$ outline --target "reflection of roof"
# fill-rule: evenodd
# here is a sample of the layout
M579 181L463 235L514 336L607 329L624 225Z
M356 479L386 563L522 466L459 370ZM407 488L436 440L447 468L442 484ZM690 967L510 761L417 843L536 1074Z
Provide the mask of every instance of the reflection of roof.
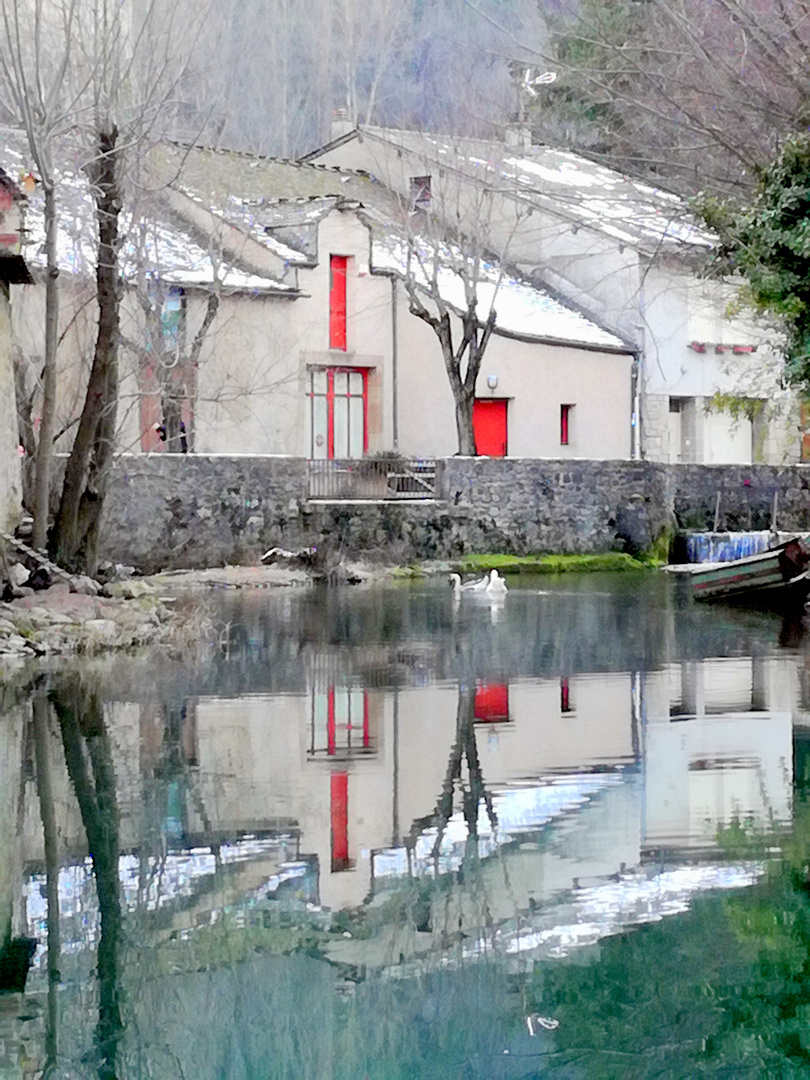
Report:
M648 249L662 246L669 250L711 246L714 238L689 213L685 204L677 195L629 177L569 151L546 146L513 147L493 140L462 139L411 131L363 126L353 134L400 148L421 158L425 164L457 171L546 211L602 232L624 243ZM309 162L334 144L329 144L302 159ZM334 143L348 141L348 135Z
M174 910L209 887L223 866L237 868L276 854L280 857L277 868L254 893L273 891L284 881L303 876L308 863L286 861L287 848L291 843L290 836L279 835L270 837L247 836L219 846L216 855L210 846L172 851L159 858L149 857L145 862L135 855L122 853L117 861L122 907L129 914L139 909L154 912L166 908ZM100 930L100 914L91 857L60 868L58 882L60 921L63 927L63 949L73 954L96 944ZM37 873L27 879L23 888L27 931L43 943L47 940L47 906L45 898L45 875ZM42 944L35 957L34 966L40 968L46 952Z

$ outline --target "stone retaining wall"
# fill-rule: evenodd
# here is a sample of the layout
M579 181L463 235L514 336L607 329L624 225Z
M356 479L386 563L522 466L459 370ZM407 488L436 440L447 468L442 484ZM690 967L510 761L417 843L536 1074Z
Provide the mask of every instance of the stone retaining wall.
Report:
M438 500L420 503L308 502L307 465L303 458L159 454L122 456L117 463L106 510L104 556L151 572L162 567L186 568L253 562L272 545L290 548L325 544L349 556L377 554L398 562L430 558L450 558L474 551L591 553L620 548L637 552L670 527L712 527L718 490L721 494L721 528L767 528L774 491L778 491L779 528L810 530L810 469L804 467L663 465L651 462L449 458L437 464Z

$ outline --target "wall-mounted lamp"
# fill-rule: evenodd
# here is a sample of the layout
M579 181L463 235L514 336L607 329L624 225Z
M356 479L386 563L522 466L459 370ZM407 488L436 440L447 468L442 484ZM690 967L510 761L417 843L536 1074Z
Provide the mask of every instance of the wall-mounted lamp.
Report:
M487 385L489 389L494 391L498 385L498 378L496 374L491 374L487 376Z

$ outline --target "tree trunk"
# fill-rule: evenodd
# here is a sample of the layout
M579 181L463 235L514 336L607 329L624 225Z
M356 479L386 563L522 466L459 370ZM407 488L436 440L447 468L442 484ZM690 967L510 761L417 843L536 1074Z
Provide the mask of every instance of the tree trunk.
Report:
M117 128L98 132L98 156L94 186L99 234L96 278L99 318L95 350L84 404L75 440L67 464L59 510L50 543L50 554L61 565L94 575L97 569L100 520L113 456L118 394L118 357L121 289L117 263L121 201L118 185Z
M477 452L474 433L473 424L474 390L471 395L464 386L460 386L458 390L454 390L457 433L458 438L459 454L463 456L476 456Z
M178 453L182 452L181 428L182 414L183 387L172 380L173 372L168 372L163 379L165 383L161 391L161 407L167 452Z
M118 1046L123 1032L119 995L119 950L122 922L120 903L118 870L119 848L118 815L111 748L103 713L103 704L99 696L75 679L66 679L52 690L51 697L60 724L67 768L77 799L92 861L101 920L97 957L97 970L99 989L99 1016L96 1032L96 1043L100 1058L97 1071L101 1080L114 1080L117 1074L116 1063Z
M34 493L32 547L37 550L44 550L46 545L50 502L50 483L56 404L56 358L58 338L59 303L56 200L54 182L50 179L44 186L45 247L46 251L45 335L42 408L36 457L36 479Z
M43 830L46 876L48 973L48 1005L45 1043L47 1060L45 1076L56 1067L58 1048L58 1022L61 944L60 939L60 911L58 885L59 871L59 852L58 829L51 775L50 750L51 746L50 703L43 687L37 686L32 701L37 786Z

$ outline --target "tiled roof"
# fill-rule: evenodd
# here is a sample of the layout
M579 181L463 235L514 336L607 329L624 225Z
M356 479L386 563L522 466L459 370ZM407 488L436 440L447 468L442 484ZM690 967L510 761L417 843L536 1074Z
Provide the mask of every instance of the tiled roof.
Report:
M123 254L123 276L134 278L145 262L168 283L206 286L214 283L215 275L223 289L293 293L293 287L273 277L233 263L214 266L211 255L195 232L163 206L159 197L144 201L137 213L128 208L122 212ZM81 170L65 163L58 170L58 263L64 274L93 275L95 263L96 211L87 177ZM40 186L29 196L26 214L24 254L31 267L45 268L44 198ZM0 159L10 172L28 171L33 166L22 132L7 129L2 132Z
M547 212L608 235L623 243L646 249L679 249L711 246L715 238L689 212L685 203L675 194L627 176L569 151L544 145L523 147L490 140L465 139L404 130L362 126L357 135L400 148L421 158L425 163L460 172Z

